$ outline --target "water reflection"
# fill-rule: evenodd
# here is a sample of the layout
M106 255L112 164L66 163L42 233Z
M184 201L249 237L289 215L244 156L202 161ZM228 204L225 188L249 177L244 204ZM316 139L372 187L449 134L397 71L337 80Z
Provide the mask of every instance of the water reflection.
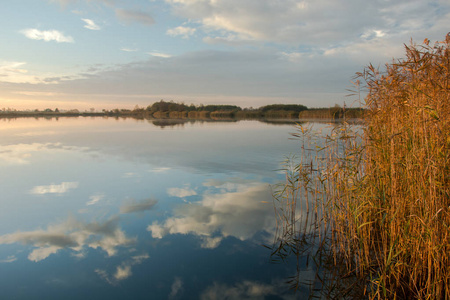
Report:
M161 238L169 234L194 234L202 238L202 247L209 248L213 248L217 247L223 238L230 236L243 240L247 240L262 232L273 232L275 226L271 192L267 184L255 184L249 185L223 184L213 187L220 190L204 194L201 201L176 207L173 216L160 223L156 221L146 228L154 238Z
M296 151L297 143L289 140L290 125L273 126L259 122L195 123L188 122L180 126L162 128L144 121L100 119L61 119L57 120L18 119L3 123L0 129L0 183L2 194L0 209L0 298L28 299L35 297L50 299L85 299L87 294L95 298L124 299L161 299L290 298L283 280L295 265L269 265L269 252L260 245L269 241L276 230L270 185L282 179L276 171L284 155Z
M50 225L44 230L40 229L31 231L13 233L0 236L0 244L7 244L20 243L26 245L30 245L34 248L28 256L28 259L35 262L40 261L63 249L70 249L75 257L83 257L85 247L89 247L95 249L99 248L106 252L108 256L114 256L117 252L117 247L122 246L130 246L136 242L136 238L127 238L125 234L119 227L119 218L115 216L104 222L96 222L86 223L71 217L59 224Z

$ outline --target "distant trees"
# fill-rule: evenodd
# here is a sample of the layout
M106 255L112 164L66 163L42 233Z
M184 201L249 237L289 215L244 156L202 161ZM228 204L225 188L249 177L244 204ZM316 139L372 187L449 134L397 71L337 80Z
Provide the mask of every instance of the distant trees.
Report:
M273 104L271 105L267 105L260 108L261 111L265 113L265 112L270 111L292 111L298 113L300 112L308 109L306 106L298 104Z

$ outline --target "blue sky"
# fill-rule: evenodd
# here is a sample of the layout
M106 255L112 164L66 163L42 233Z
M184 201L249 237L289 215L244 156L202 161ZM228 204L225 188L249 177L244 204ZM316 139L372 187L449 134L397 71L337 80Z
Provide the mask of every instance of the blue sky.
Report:
M350 106L354 99L345 97L353 76L370 63L381 66L404 55L403 44L409 44L411 39L420 44L426 37L433 42L443 40L450 28L450 2L446 0L370 0L117 0L19 0L2 2L0 24L0 108L30 109L59 108L95 109L132 108L136 105L145 106L161 99L196 104L233 104L245 107L255 107L275 103L297 103L313 107L324 107L345 102Z

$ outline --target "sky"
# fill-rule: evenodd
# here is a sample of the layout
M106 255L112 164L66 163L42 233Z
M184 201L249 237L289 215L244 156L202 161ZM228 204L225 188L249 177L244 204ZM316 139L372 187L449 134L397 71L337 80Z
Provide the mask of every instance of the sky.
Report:
M383 70L384 65L404 56L404 46L414 42L420 44L427 37L431 42L442 41L450 29L450 0L144 0L2 0L0 6L0 108L23 109L103 109L145 107L160 100L199 104L230 104L245 107L256 107L277 103L302 104L308 107L327 107L336 105L359 106L355 97L347 97L355 74L371 63Z

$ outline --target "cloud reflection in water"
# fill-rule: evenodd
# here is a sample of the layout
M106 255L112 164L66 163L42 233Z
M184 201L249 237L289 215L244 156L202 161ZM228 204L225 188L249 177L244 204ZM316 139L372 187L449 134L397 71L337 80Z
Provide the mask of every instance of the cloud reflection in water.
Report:
M169 234L195 234L202 238L204 248L214 248L218 246L223 238L230 236L236 237L241 240L247 240L253 237L258 233L262 231L273 232L275 223L272 202L272 197L270 189L268 185L259 183L248 186L238 186L236 191L230 192L224 192L217 194L204 194L202 201L181 206L175 209L174 216L167 219L163 223L154 222L146 228L151 232L153 238L162 238Z
M32 246L36 248L28 255L28 259L35 262L43 260L62 249L67 248L73 250L76 256L83 256L83 249L87 247L104 250L108 256L114 256L117 252L117 247L122 246L129 246L135 243L137 239L131 238L127 238L125 234L119 227L119 218L115 216L102 223L95 222L87 223L77 220L70 216L67 221L56 225L49 225L46 230L39 230L13 233L0 236L0 244L7 244L20 243Z

